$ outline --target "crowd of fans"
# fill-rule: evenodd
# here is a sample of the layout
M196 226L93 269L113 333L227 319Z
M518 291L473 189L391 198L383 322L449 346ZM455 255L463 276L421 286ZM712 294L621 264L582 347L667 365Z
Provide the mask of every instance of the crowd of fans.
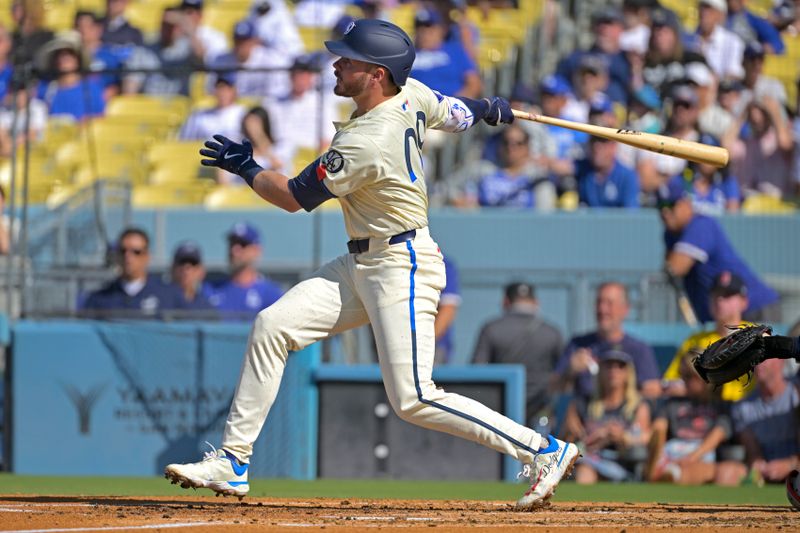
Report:
M738 210L747 198L761 195L793 201L800 191L797 102L789 102L783 83L763 73L767 56L787 53L784 40L797 40L795 3L780 2L767 19L754 15L743 0L699 0L697 28L685 27L677 15L654 0L625 0L601 5L591 17L591 46L564 55L551 72L535 72L535 79L520 79L508 97L518 107L565 119L657 133L728 148L732 163L724 170L618 145L559 128L529 122L480 140L480 161L463 161L452 176L436 176L430 192L436 201L457 206L511 207L544 210L573 205L632 208L656 205L656 191L673 180L689 189L697 211L710 215ZM297 150L323 151L334 135L332 121L345 113L343 100L331 94L333 57L323 50L306 51L299 30L312 26L335 37L345 31L353 15L390 17L397 4L414 4L413 36L418 55L411 75L443 93L476 97L486 94L477 58L481 37L479 28L465 16L466 8L514 7L511 0L379 0L320 2L313 0L254 0L248 15L234 25L228 37L207 23L204 0L184 0L163 10L159 33L146 36L126 19L127 0L107 0L105 12L77 11L72 32L55 34L43 27L43 5L37 0L16 0L11 8L15 27L0 29L0 155L11 153L11 132L22 124L11 124L14 92L18 106L31 99L30 136L40 139L49 116L66 116L80 122L102 115L108 103L119 94L190 95L193 71L207 69L207 95L179 130L179 139L205 140L213 129L236 139L247 137L257 142L261 165L291 174ZM16 73L32 60L42 81L22 95ZM427 147L441 145L435 132L428 132ZM231 176L219 174L220 183L236 183Z

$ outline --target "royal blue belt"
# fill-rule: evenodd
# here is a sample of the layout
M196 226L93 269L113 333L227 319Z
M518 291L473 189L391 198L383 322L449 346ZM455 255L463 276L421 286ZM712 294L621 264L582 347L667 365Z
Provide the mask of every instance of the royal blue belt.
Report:
M364 239L352 240L348 241L347 245L349 253L353 253L354 254L368 252L370 239L366 238ZM393 236L389 240L389 245L401 243L414 238L416 234L416 228Z

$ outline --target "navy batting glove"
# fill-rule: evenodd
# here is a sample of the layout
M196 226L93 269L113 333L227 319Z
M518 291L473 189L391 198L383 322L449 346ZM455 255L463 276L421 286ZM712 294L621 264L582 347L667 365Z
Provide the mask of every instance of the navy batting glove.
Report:
M505 98L499 97L494 97L491 99L487 99L489 103L489 108L484 118L485 122L492 126L496 126L500 123L507 124L511 124L514 120L514 116L509 103Z
M253 160L253 151L251 143L247 140L240 144L218 134L212 137L218 142L208 141L204 143L206 149L201 149L200 154L210 159L201 159L201 165L217 167L232 173L242 176L252 188L254 178L263 169Z

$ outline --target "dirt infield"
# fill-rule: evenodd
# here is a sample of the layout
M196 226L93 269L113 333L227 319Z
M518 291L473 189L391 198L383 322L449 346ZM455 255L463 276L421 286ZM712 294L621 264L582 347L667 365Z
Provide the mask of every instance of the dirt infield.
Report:
M653 504L587 504L555 502L545 509L532 513L515 513L508 502L307 499L246 499L241 503L235 500L209 497L161 498L131 498L0 496L0 531L136 531L147 530L208 531L284 531L295 528L358 531L372 531L376 529L401 528L406 532L421 531L459 532L468 529L498 532L527 530L632 532L657 528L701 533L728 529L732 531L800 531L800 514L787 507Z

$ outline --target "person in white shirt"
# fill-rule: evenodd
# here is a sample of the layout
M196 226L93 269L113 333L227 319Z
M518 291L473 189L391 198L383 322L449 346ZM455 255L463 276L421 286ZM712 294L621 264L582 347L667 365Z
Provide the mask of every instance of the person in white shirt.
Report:
M218 131L224 131L234 139L242 140L242 122L246 112L245 107L237 103L236 77L235 73L229 72L218 75L215 83L214 94L216 101L215 107L208 109L201 109L194 112L188 117L182 128L179 136L181 140L205 140ZM220 183L236 182L235 176L218 168L217 179Z
M286 6L284 0L256 0L251 11L251 19L256 29L256 33L262 45L278 54L293 58L303 53L304 45L292 15Z
M336 131L333 124L336 103L340 98L327 94L321 95L317 88L319 81L318 69L311 56L299 56L290 68L290 88L287 93L276 99L265 99L264 105L272 119L272 130L277 142L290 146L293 151L302 148L317 150L324 150L330 143Z
M195 56L202 58L205 63L208 63L218 56L228 51L228 43L223 33L209 26L202 23L203 11L203 0L181 0L180 9L182 16L182 28L184 32L190 39Z
M286 93L289 87L289 77L284 69L288 69L292 63L292 58L271 51L262 45L257 37L255 25L251 20L242 20L235 25L233 34L234 42L233 50L217 57L211 64L212 69L243 69L237 75L236 87L240 96L277 97Z
M727 12L727 5L726 0L701 0L699 7L699 20L696 34L699 39L700 48L709 65L719 79L736 78L740 80L743 76L742 61L745 44L740 37L723 27Z

